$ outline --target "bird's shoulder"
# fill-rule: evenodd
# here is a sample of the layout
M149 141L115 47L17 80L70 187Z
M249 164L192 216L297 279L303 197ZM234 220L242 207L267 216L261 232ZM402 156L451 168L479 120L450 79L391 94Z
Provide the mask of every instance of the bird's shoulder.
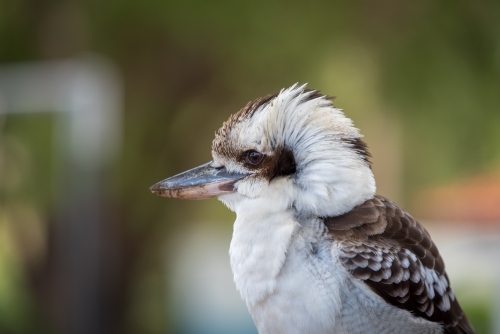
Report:
M323 219L329 234L334 239L339 249L339 260L353 277L367 284L373 291L387 302L399 308L407 310L418 317L443 324L444 333L474 333L451 288L442 257L426 229L409 214L384 197L378 195L342 215Z

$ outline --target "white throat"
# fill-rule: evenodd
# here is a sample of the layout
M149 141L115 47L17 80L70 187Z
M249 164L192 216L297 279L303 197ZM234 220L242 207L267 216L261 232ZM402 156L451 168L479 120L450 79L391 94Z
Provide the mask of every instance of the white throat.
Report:
M278 198L250 198L235 194L224 196L223 201L232 201L237 214L229 252L231 265L236 286L251 313L260 333L325 333L336 325L341 308L340 290L347 273L331 253L331 242L325 236L325 227L322 221L312 216L298 218L295 208L289 208ZM298 320L297 324L286 323L288 318ZM324 317L317 317L317 312L328 315Z
M269 197L250 198L236 194L221 196L220 199L236 212L237 216L233 229L233 234L229 252L231 265L237 289L249 307L262 300L275 291L276 285L276 279L286 259L287 251L293 237L299 226L298 222L294 219L295 210L288 207L288 203L282 199Z

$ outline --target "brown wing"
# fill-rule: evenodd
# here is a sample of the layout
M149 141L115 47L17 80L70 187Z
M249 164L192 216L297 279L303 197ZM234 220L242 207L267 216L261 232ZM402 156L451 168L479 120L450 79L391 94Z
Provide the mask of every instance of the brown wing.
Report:
M450 287L443 261L428 232L410 215L388 200L380 196L376 196L342 216L325 218L325 223L330 233L342 247L340 259L345 268L349 270L353 276L361 280L390 304L410 311L415 315L431 321L443 323L444 333L475 333L463 312Z

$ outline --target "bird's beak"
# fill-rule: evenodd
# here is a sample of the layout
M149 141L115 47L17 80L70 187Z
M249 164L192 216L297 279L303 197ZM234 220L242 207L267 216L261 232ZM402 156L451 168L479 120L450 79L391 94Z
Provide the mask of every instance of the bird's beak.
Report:
M225 167L212 167L212 162L209 162L193 169L187 171L166 179L155 184L150 188L151 192L161 197L185 199L193 200L200 199L204 199L228 193L234 192L234 184L239 180L247 176L249 174L232 173L228 172Z

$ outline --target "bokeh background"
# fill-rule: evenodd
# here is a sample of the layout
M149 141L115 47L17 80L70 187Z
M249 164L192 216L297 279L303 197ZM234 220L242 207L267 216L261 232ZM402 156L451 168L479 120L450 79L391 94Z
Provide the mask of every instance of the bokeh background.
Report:
M210 160L211 139L222 122L250 100L299 82L338 98L334 101L361 129L372 153L379 193L395 200L429 228L446 260L453 287L478 333L500 333L500 2L492 0L441 2L429 0L414 2L390 1L172 1L166 0L120 1L0 0L0 333L257 333L233 285L227 253L234 215L216 200L185 202L155 198L147 188L157 181Z

